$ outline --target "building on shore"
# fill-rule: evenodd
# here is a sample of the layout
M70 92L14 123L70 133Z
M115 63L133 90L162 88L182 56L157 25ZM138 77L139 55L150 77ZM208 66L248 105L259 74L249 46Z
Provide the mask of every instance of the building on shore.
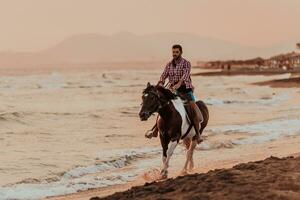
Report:
M292 52L290 53L277 55L270 58L266 60L267 66L271 67L272 68L288 69L289 70L293 69L297 67L300 67L300 53Z
M209 69L220 69L229 71L232 70L242 70L240 69L249 70L283 70L291 70L296 69L294 68L300 69L300 52L296 52L294 51L289 53L276 55L267 59L262 59L264 58L258 57L253 59L245 60L230 60L224 61L216 60L218 61L201 62L197 62L197 66L200 68ZM297 46L300 50L300 43L296 43Z
M214 61L203 63L197 62L197 66L201 67L200 68L212 69L216 69L229 70L227 71L238 69L258 69L263 67L265 63L265 61L263 58L257 57L257 58L245 60L236 60L218 61Z

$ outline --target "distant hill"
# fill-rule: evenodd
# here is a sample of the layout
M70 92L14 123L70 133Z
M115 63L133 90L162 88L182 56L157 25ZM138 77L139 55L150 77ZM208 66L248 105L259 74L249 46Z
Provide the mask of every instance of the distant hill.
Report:
M16 53L12 52L0 52L0 66L42 65L61 64L100 63L123 62L164 61L170 59L170 47L176 43L182 44L184 49L184 55L191 60L240 59L252 58L259 56L265 57L284 52L294 50L296 42L292 41L288 43L271 47L263 48L248 47L229 42L216 39L206 38L191 34L183 33L162 33L143 35L137 35L125 32L121 32L112 35L88 34L75 35L67 38L54 46L39 52L27 53L20 52Z
M182 44L184 48L184 54L191 59L205 59L222 58L248 55L255 52L253 48L249 48L224 41L200 37L192 34L170 33L163 33L139 36L129 33L120 33L108 36L94 34L78 35L70 37L53 47L41 52L44 54L60 58L64 60L79 62L112 61L160 60L170 58L171 46L176 43Z

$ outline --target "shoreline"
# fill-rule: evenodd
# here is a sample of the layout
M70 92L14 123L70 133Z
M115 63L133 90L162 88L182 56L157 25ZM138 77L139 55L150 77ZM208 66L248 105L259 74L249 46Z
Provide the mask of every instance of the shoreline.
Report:
M269 81L266 81L254 83L254 85L263 86L269 86L273 88L285 88L300 87L300 77L292 77L294 78L281 79L277 79Z
M251 70L239 70L223 71L220 70L216 71L209 71L205 72L193 73L192 76L238 76L242 75L259 76L259 75L266 76L280 75L285 74L290 74L288 73L295 74L299 74L300 72L299 70L295 71L296 70L275 71L277 70L271 71L272 70L267 71Z
M251 145L242 145L235 149L222 149L217 153L222 154L223 152L223 159L213 158L211 162L207 163L202 166L198 166L192 174L206 173L212 170L219 169L228 169L238 164L250 162L256 162L254 161L265 159L271 156L279 157L300 156L299 148L297 150L297 146L291 147L292 145L300 142L300 135L295 137L290 137L284 138L271 142L265 144ZM121 192L126 191L133 187L141 186L147 183L141 176L135 180L131 182L124 184L117 185L100 188L91 189L71 194L48 197L43 200L82 200L91 198L96 196L101 197L105 197L113 194L117 192ZM169 179L178 177L178 171L174 171L170 166L170 174ZM253 152L253 147L257 150L251 154L251 149ZM204 159L210 160L209 155ZM241 154L231 154L234 152L238 152ZM172 159L176 160L175 156Z

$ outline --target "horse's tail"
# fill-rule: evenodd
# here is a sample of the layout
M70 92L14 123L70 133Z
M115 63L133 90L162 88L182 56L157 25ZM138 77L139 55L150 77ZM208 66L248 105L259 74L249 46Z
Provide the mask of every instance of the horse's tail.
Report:
M200 110L203 116L203 122L201 124L200 134L202 134L203 131L206 126L207 126L209 118L209 113L208 109L206 105L203 101L200 100L196 102L196 103Z

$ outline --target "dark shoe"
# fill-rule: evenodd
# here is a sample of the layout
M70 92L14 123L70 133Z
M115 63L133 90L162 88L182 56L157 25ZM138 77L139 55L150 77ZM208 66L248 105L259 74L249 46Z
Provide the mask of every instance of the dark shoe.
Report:
M145 133L145 137L151 139L153 137L157 137L158 135L158 129L155 125L151 130L149 130Z
M196 136L197 144L198 144L202 143L204 140L202 136L201 135L197 137Z
M145 137L149 139L150 139L154 136L153 135L154 130L149 130L145 133Z
M201 144L199 143L203 142L203 140L202 136L200 134L200 129L201 117L200 115L201 113L196 103L191 101L190 100L189 104L191 108L192 114L192 120L195 130L196 134L195 138L198 144Z

